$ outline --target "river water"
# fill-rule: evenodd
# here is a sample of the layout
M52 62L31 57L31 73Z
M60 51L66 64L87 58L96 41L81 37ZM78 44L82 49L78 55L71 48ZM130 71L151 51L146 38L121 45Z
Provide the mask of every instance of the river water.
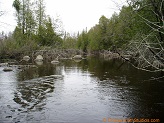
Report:
M141 71L134 68L131 65L115 59L111 60L107 60L99 58L88 58L80 61L68 60L61 60L59 64L52 65L51 63L41 63L35 67L22 67L12 66L13 71L9 72L3 72L4 65L0 67L0 123L93 123L116 122L116 120L133 119L155 120L158 121L163 122L164 110L164 79L153 79L161 76L160 73L155 74Z

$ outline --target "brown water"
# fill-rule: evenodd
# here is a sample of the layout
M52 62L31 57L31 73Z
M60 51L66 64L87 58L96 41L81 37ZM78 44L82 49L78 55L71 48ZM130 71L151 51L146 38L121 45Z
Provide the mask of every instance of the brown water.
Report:
M53 65L50 63L43 63L43 65L37 65L37 67L27 67L19 69L17 66L12 66L13 70L12 72L4 72L2 71L4 67L0 67L0 123L100 123L109 118L114 119L140 118L151 119L159 119L163 123L164 109L164 79L156 80L152 80L154 76L159 78L160 74L153 74L137 70L122 61L114 60L106 60L98 58L89 58L81 61L63 60L59 64Z

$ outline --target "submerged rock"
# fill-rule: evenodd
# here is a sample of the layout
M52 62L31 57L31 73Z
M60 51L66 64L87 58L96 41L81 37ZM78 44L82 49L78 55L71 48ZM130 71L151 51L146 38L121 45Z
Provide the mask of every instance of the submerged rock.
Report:
M37 60L34 62L38 65L43 65L43 61L39 61Z
M13 71L13 69L9 67L7 67L3 69L4 72L8 72Z

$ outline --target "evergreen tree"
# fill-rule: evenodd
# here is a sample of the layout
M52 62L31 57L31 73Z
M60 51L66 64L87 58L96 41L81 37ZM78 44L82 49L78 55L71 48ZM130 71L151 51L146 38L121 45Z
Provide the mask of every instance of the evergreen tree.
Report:
M89 43L87 31L83 30L82 32L78 37L78 48L82 49L84 52L87 52L88 43Z
M34 17L32 7L34 6L32 6L33 4L29 1L31 0L25 0L27 1L23 0L21 1L19 0L15 0L13 3L13 7L14 7L16 11L17 23L17 28L21 29L22 30L21 33L22 34L27 36L27 38L31 38L29 37L33 34L31 33L34 33L35 25ZM15 32L17 30L16 28Z

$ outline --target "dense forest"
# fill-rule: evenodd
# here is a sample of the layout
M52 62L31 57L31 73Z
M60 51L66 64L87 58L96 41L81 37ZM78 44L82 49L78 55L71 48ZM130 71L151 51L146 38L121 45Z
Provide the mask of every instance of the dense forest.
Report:
M5 54L10 54L22 52L27 50L48 49L58 48L59 49L79 49L85 52L105 50L113 51L115 52L124 51L125 54L132 55L135 61L134 65L137 61L137 67L141 69L147 70L151 67L153 68L152 72L163 71L164 55L164 0L127 0L127 5L122 7L119 13L113 13L112 17L108 18L104 16L101 16L98 24L97 24L89 30L85 29L81 32L78 32L73 36L66 32L64 34L61 27L59 18L55 20L49 16L45 14L45 7L44 0L36 0L34 3L29 0L13 0L13 6L15 9L15 16L17 19L17 25L14 31L9 35L5 37L5 39L0 41L0 52L1 56Z
M51 16L46 15L45 10L45 5L44 0L38 0L31 2L31 0L14 0L12 6L14 7L15 11L15 16L17 21L17 25L15 28L14 32L13 32L7 36L3 36L5 37L5 41L1 42L1 53L5 53L4 54L8 52L12 53L13 52L18 52L24 50L34 50L40 48L42 48L42 46L53 47L61 47L62 43L62 30L59 29L60 24L60 20L58 19L55 20L50 17Z

